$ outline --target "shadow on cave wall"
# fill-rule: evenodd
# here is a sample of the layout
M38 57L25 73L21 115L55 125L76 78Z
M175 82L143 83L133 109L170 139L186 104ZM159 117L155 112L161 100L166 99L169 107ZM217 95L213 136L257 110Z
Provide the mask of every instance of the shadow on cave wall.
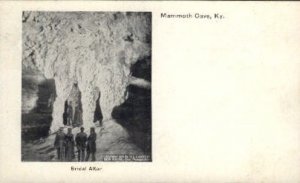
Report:
M151 118L151 89L144 88L134 85L130 85L127 87L128 97L125 102L120 105L115 107L112 112L112 117L121 125L126 128L130 136L131 141L144 151L145 154L151 154L151 135L152 131ZM147 58L140 60L134 64L131 68L132 76L138 77L146 80L151 81L151 58L147 56Z
M56 90L55 83L54 79L46 79L46 80L39 84L38 85L38 99L36 103L36 106L28 113L22 114L22 139L23 141L34 140L48 136L52 120L53 103L54 103L56 96ZM22 82L22 87L26 87L31 84L29 80L23 79Z

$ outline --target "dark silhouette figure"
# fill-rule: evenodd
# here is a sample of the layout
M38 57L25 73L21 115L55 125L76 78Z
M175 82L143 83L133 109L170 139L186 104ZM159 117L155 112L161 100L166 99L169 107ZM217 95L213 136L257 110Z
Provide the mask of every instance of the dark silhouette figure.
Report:
M75 157L74 152L74 146L75 144L74 139L74 135L72 133L72 128L68 128L68 132L65 137L66 150L66 154L65 154L67 162L68 161L73 161L71 160Z
M99 122L99 124L101 128L102 124L103 117L100 105L100 102L101 92L99 92L99 96L97 100L96 101L96 106L94 114L94 118L93 122L96 123L98 120Z
M85 151L87 138L87 134L84 132L84 128L82 127L80 128L81 132L77 134L75 139L78 152L78 161L84 161L85 159Z
M63 132L63 128L60 128L58 132L57 133L54 144L54 146L57 150L57 157L59 161L64 161L65 153L65 133Z
M90 153L91 155L91 161L95 161L96 159L95 160L96 144L97 134L95 132L95 128L92 127L90 130L90 134L87 141L87 152L86 161L90 160L89 159Z

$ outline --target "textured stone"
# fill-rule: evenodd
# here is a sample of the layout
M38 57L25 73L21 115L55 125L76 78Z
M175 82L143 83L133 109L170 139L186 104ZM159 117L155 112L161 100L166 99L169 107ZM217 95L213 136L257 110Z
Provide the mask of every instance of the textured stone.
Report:
M56 131L62 124L62 116L64 109L64 102L68 97L75 81L77 83L82 95L83 121L83 125L86 127L94 126L93 119L95 104L99 91L101 91L101 98L100 103L104 120L110 119L113 107L121 104L126 98L125 92L126 88L130 82L131 75L130 70L131 65L139 60L150 56L151 52L151 48L149 39L151 36L151 25L150 14L146 13L117 13L71 12L23 12L23 55L22 59L23 71L26 70L33 75L37 71L41 72L45 78L55 80L57 96L53 105L53 119L51 131ZM23 102L22 107L28 111L34 102L27 97Z

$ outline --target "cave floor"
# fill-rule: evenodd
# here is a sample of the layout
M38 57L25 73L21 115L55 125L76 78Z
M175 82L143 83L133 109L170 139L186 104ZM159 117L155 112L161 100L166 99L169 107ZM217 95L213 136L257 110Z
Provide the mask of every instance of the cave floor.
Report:
M95 156L96 156L96 161L103 161L105 155L144 155L144 153L134 144L130 141L127 132L122 126L118 124L113 120L103 121L103 125L101 128L98 123L95 128L97 135L97 139L96 144L97 148ZM58 161L56 158L56 150L54 147L55 134L51 134L46 138L34 141L35 142L22 142L22 161L47 161L45 162L54 161ZM77 128L73 128L72 132L75 136L80 131L78 126ZM75 153L75 157L73 161L77 161L77 153ZM89 128L84 131L89 135ZM64 127L65 134L68 127ZM76 146L75 149L76 152Z

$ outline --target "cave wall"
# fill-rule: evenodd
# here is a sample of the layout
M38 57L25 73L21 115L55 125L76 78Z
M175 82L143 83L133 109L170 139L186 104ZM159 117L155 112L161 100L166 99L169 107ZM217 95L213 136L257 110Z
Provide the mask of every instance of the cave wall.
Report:
M136 85L136 83L132 83L127 86L127 97L125 101L120 105L113 108L112 116L120 125L126 129L130 137L130 140L142 150L146 154L150 156L152 148L152 118L151 113L152 109L151 98L151 57L147 57L137 61L131 68L132 76L145 82L148 82L149 86L142 84Z
M150 56L151 52L150 38L151 38L151 13L117 13L109 12L105 13L85 12L23 12L23 29L22 33L23 41L23 49L22 62L23 70L39 70L46 78L55 80L57 96L53 105L52 124L51 131L56 131L62 124L62 116L64 109L64 103L69 95L74 83L77 82L82 95L83 123L85 127L93 126L93 119L95 104L99 91L101 91L101 98L100 103L104 120L111 118L112 109L126 100L124 93L130 81L131 74L130 69L132 64L145 57ZM25 103L32 101L29 98L23 101L24 106L30 106Z
M56 88L54 79L47 79L43 76L44 75L36 70L25 70L22 74L22 126L22 141L35 140L44 137L48 136L50 127L51 127L52 119L53 103L56 97Z

